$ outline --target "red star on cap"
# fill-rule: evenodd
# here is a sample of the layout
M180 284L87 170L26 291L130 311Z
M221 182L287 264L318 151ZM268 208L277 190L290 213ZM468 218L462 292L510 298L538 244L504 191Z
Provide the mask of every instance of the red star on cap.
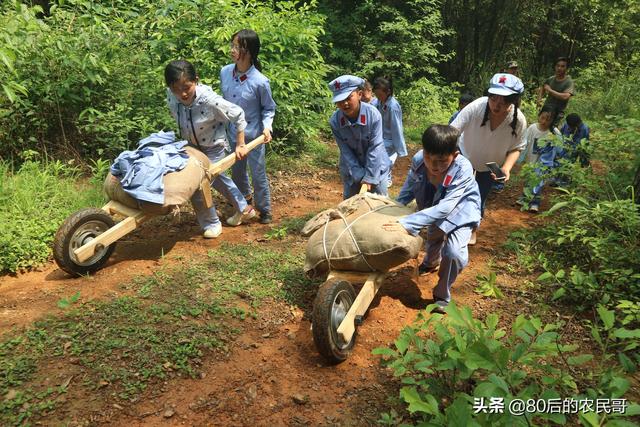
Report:
M340 82L338 81L334 83L336 84L334 85L336 90L339 90L340 88Z
M499 83L506 83L507 78L505 77L507 76L501 76L499 79Z

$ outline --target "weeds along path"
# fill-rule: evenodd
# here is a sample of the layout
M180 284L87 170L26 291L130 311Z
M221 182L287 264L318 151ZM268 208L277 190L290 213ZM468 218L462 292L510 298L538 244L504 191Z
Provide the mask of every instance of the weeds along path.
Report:
M215 332L221 341L213 344L214 350L196 358L197 372L194 378L168 374L166 380L156 381L131 399L124 399L111 389L118 377L85 387L90 378L75 358L59 358L49 362L47 374L38 377L42 384L64 384L67 391L51 410L38 419L74 424L151 425L373 425L381 412L395 406L398 384L371 353L372 349L392 343L404 325L411 323L419 310L426 306L437 278L434 274L416 279L413 260L392 271L358 331L357 345L350 359L337 366L328 366L316 352L310 330L310 314L314 289L303 290L294 303L277 298L267 298L259 305L256 317L238 315ZM208 251L224 246L222 242L256 244L269 247L264 234L276 232L286 219L300 217L336 204L341 200L341 186L335 171L298 174L278 174L272 178L276 221L269 226L254 224L233 229L226 226L220 239L208 241L201 238L192 218L183 218L179 225L173 225L165 218L159 218L124 239L106 267L91 277L71 279L51 264L39 271L0 279L0 331L5 332L26 326L48 314L59 315L58 302L80 291L82 303L91 300L108 301L134 291L121 285L136 276L149 276L161 267L207 258ZM504 321L529 310L527 298L522 298L507 272L499 272L499 283L507 297L500 301L484 299L473 291L477 284L476 275L486 273L498 247L505 239L510 230L528 225L534 218L513 206L520 189L510 186L492 201L478 236L478 245L470 249L470 263L456 283L453 294L458 303L471 306L475 314L498 311ZM396 165L393 193L397 193L410 160L405 158ZM279 245L304 248L304 239L293 235ZM253 304L251 296L235 291L243 300L249 313ZM124 358L117 361L125 367L128 361ZM236 262L240 271L243 263L240 257ZM72 345L64 343L63 354ZM186 322L188 317L177 313Z

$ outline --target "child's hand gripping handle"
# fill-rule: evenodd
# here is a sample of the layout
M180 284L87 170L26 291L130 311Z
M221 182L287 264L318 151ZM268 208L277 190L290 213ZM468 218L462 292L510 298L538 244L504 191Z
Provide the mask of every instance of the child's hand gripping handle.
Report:
M210 175L211 182L215 177L229 168L236 162L236 154L232 153L227 156L221 160L211 165L208 170L208 174ZM265 143L265 137L266 136L262 135L245 145L247 153L251 151L257 147L261 144Z

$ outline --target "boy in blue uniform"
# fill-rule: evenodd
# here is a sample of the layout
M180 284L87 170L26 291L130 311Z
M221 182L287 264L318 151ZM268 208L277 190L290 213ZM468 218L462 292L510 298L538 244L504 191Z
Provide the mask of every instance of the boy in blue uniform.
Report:
M347 199L359 193L362 184L366 184L367 191L387 196L387 177L390 167L390 161L384 146L382 135L382 119L380 114L374 106L361 101L361 94L364 83L363 79L350 75L342 75L328 84L333 93L332 100L338 109L330 119L331 128L340 152L339 168L343 183L343 198Z
M560 158L566 158L572 162L579 160L582 167L588 166L590 162L588 152L584 149L590 138L590 129L582 120L578 114L573 113L566 116L566 122L561 129L561 133L564 139L565 148L558 153Z
M411 167L397 200L405 205L416 199L418 212L382 226L388 230L396 230L401 227L412 235L418 235L421 231L426 230L425 250L427 254L418 269L421 275L437 271L439 276L438 284L433 291L434 300L438 306L434 311L443 313L451 298L451 288L458 275L468 263L468 245L473 229L479 225L481 218L480 195L471 164L466 158L459 154L457 143L459 132L456 128L445 125L431 125L422 136L423 149L413 157Z

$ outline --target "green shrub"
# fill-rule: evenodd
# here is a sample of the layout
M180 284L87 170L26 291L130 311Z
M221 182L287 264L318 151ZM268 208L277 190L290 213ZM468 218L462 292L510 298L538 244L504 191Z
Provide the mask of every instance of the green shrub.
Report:
M34 160L26 160L15 173L6 162L0 163L0 221L3 225L0 229L0 272L16 272L37 266L48 260L51 254L51 244L58 227L71 212L82 208L100 205L103 200L100 186L81 184L79 178L79 170L72 163L52 162L42 162Z
M137 0L103 4L78 0L68 0L52 6L50 16L36 18L41 8L29 8L18 2L6 2L0 10L0 38L6 47L0 50L0 59L6 66L0 70L2 89L0 96L0 137L7 142L0 150L0 156L16 159L23 150L31 149L69 156L78 153L86 157L113 156L152 131L175 127L166 107L163 68L169 60L183 58L193 61L204 83L211 84L217 92L220 67L230 62L228 55L230 35L244 27L254 28L260 35L263 47L261 54L265 74L271 79L274 97L278 106L274 128L276 139L272 146L282 151L299 150L318 127L321 115L330 100L324 79L327 69L319 53L318 38L322 32L323 17L315 12L315 2L298 6L295 2L280 2L273 8L261 2L245 3L233 0L195 2L184 0L172 0L161 5Z
M473 318L469 307L459 308L453 302L447 309L447 316L419 314L416 323L403 329L393 348L379 348L373 352L384 356L386 363L403 382L399 397L406 405L412 421L419 425L459 425L492 426L536 425L555 423L564 424L572 420L560 413L533 412L521 416L511 415L508 403L519 398L525 402L529 399L599 398L622 397L632 384L616 370L610 368L598 378L601 382L594 388L589 387L584 394L581 382L589 378L581 378L575 368L591 360L593 356L589 354L575 354L578 345L564 345L560 333L562 325L558 323L544 324L538 318L519 315L508 331L497 327L499 320L497 314L489 314L484 322ZM504 405L502 413L493 413L477 409L479 402L489 403L491 398L502 398ZM607 421L623 422L618 414L596 414L582 412L581 419L596 417L601 426ZM627 415L638 414L637 404L627 409ZM385 414L382 421L389 421L395 417Z

